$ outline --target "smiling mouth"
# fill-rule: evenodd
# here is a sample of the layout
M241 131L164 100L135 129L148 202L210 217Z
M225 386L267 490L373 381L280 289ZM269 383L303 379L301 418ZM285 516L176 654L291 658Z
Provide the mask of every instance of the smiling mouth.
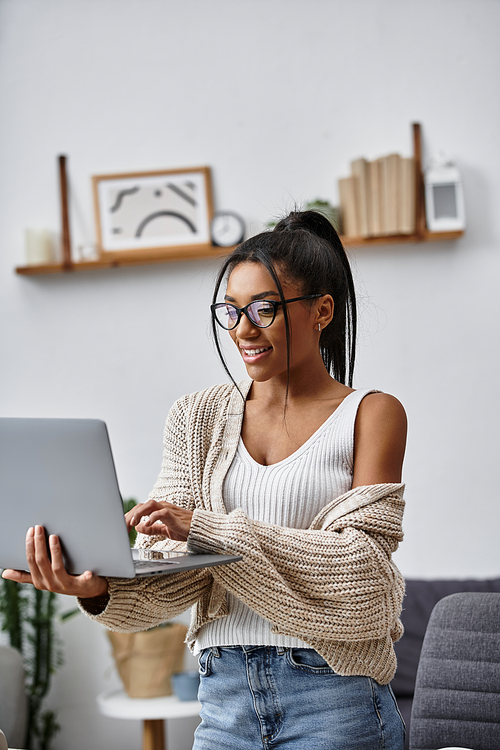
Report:
M262 348L256 348L252 349L242 348L243 353L247 356L250 357L254 357L264 352L268 351L273 347L264 347Z

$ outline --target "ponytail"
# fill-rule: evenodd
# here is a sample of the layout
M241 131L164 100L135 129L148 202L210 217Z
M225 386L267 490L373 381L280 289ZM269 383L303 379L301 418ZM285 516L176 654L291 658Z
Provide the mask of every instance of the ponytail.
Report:
M357 322L357 311L354 284L348 259L338 234L328 219L321 213L315 211L291 212L275 226L274 232L283 233L294 233L293 250L290 254L290 263L284 262L288 272L295 280L300 282L302 294L322 293L331 295L334 301L334 314L331 322L320 334L320 348L323 360L327 369L337 381L352 387L356 348Z

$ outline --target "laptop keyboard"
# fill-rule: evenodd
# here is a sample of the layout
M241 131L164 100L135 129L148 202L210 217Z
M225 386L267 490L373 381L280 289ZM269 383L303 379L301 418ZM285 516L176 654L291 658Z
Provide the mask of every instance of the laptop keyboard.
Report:
M165 565L178 565L179 563L174 560L167 560L163 559L160 561L156 561L144 560L134 561L134 566L136 570L156 570L160 567L162 567Z

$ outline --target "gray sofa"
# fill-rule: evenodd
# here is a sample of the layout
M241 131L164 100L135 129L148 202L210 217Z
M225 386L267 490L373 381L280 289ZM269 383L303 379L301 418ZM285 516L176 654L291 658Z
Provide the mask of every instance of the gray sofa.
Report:
M439 600L451 594L462 592L500 592L500 578L484 580L424 580L406 579L406 594L403 604L402 621L405 628L405 633L399 642L395 644L398 666L395 677L391 684L399 706L407 727L407 736L405 748L409 748L408 739L411 713L417 670L422 644L427 626L432 610Z

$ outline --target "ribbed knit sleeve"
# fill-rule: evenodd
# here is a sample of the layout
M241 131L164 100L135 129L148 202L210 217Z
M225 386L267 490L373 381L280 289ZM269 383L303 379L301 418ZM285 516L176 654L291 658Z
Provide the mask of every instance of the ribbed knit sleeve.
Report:
M145 630L165 622L180 614L208 594L214 581L207 569L203 569L146 578L126 579L108 579L109 591L109 602L103 612L97 615L92 614L87 608L85 599L79 599L78 603L84 614L111 630L122 632L133 632Z
M401 522L404 505L401 485L376 485L366 488L357 488L334 501L335 508L348 507L353 497L357 506L329 523L328 508L321 512L327 523L325 528L304 530L288 528L249 520L243 511L237 509L228 515L195 510L188 542L188 549L217 553L240 554L244 560L233 565L214 570L214 578L259 614L274 624L276 632L302 638L355 641L383 638L392 632L396 637L402 633L397 624L404 592L403 578L391 561L391 555L402 538Z

